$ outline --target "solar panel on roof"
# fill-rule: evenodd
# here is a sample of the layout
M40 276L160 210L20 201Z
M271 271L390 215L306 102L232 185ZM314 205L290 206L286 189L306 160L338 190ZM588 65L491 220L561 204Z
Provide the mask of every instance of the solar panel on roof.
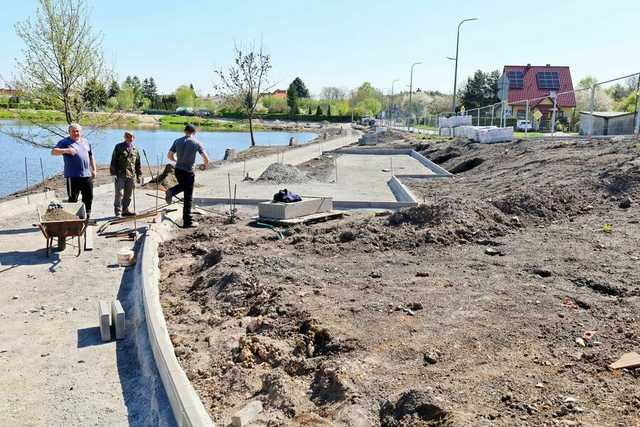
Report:
M506 73L509 80L509 88L512 89L522 89L523 87L523 81L524 75L522 71L511 71Z
M538 87L539 89L548 90L559 90L560 87L559 76L557 72L546 71L542 72L537 72L536 76Z

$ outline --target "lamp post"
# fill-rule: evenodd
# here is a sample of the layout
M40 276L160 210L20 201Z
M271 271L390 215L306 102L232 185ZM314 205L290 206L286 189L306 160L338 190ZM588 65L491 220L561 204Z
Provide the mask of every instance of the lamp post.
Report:
M411 122L412 114L412 88L413 74L413 70L416 65L419 65L423 63L421 62L416 62L411 65L410 81L409 90L409 121L407 126L408 130Z
M392 123L392 118L394 94L394 87L395 83L399 81L399 79L395 79L392 81L391 92L391 96L389 108L389 120L390 126Z
M470 19L465 19L461 21L458 25L457 33L456 50L455 63L454 80L452 108L452 112L455 112L456 98L457 77L457 73L459 53L459 43L460 29L463 23L477 20L477 18L468 18Z

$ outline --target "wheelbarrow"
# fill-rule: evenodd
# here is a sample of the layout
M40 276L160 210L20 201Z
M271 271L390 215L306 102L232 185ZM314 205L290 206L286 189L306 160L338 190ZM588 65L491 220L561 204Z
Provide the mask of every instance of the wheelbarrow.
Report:
M51 220L47 219L47 206L41 206L37 208L38 216L38 226L46 240L46 252L49 258L54 238L57 238L57 246L60 251L64 250L66 246L66 239L69 237L77 237L78 241L78 251L76 256L80 255L82 250L81 237L86 230L87 220L86 211L84 203L79 202L77 203L60 203L61 209L72 214L77 218L73 219Z

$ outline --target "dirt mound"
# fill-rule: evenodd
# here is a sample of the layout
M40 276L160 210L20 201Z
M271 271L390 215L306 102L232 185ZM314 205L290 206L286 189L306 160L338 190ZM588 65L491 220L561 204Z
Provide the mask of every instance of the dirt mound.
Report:
M303 183L309 181L309 177L292 165L280 163L273 163L267 167L267 168L257 179L258 182L267 182L280 184L289 183Z
M607 192L613 195L619 195L623 194L634 193L640 184L640 159L625 165L621 169L603 171L599 176L601 182Z
M395 405L389 401L385 401L382 405L380 412L381 427L418 426L423 426L432 425L436 422L440 425L446 425L447 412L439 406L429 392L412 389L402 394L397 401Z
M493 201L493 205L506 215L518 215L548 219L557 219L568 216L575 216L589 209L589 203L584 195L574 190L567 189L560 187L537 187L539 188L524 189L506 194Z
M177 185L177 179L175 176L175 167L171 164L166 164L163 171L148 183L146 184L153 184L157 183L166 188L170 188Z
M450 170L451 173L456 174L466 172L473 169L486 161L482 158L476 157L464 161L458 164L451 169Z

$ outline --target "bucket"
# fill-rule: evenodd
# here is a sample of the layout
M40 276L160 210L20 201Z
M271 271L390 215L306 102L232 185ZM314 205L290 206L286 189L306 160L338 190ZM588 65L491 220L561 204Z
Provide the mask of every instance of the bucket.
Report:
M128 249L122 249L118 252L117 257L117 263L121 266L130 266L134 264L135 262L134 252L132 250Z

